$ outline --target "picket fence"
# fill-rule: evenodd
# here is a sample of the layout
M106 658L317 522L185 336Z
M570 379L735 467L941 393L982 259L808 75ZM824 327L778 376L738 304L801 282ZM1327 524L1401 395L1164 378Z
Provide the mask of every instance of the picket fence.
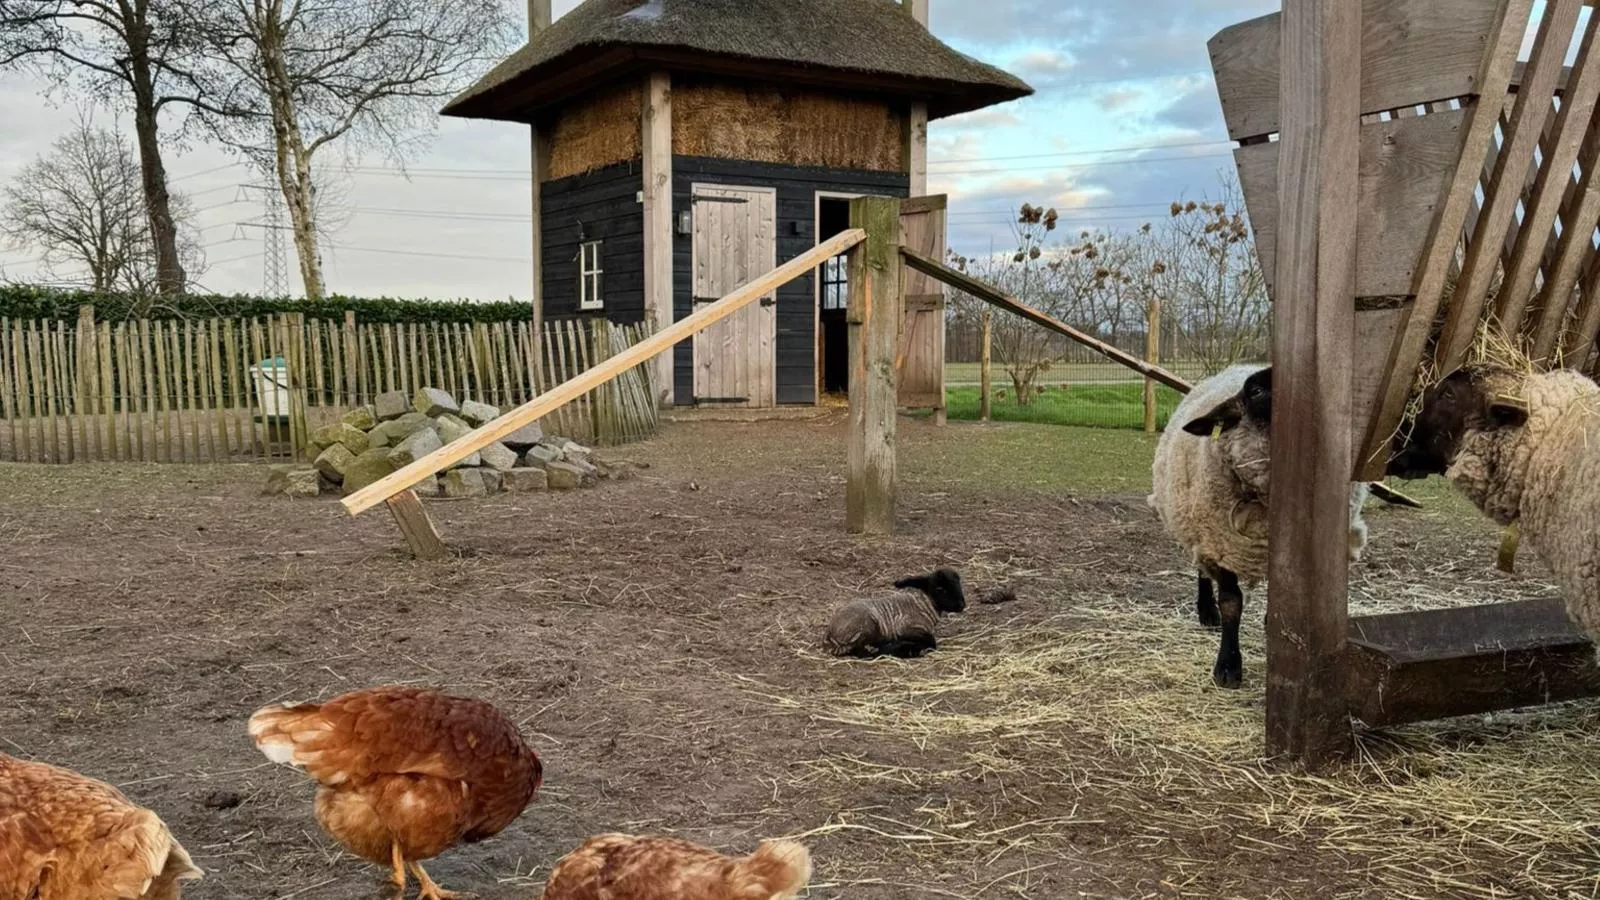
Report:
M343 321L307 320L300 313L265 317L95 322L92 308L84 307L77 322L0 319L0 461L54 463L101 461L204 463L304 459L311 430L388 391L414 392L426 385L509 410L649 336L645 326L620 326L601 320L544 322L538 366L530 322L362 324L348 313ZM649 366L640 366L567 406L543 423L548 431L606 446L650 437L657 427L657 392Z

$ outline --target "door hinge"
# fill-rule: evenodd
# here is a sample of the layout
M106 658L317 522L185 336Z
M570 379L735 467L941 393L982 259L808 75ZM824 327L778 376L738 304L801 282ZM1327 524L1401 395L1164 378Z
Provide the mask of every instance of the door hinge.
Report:
M763 298L759 301L761 306L774 306L777 298L769 296Z

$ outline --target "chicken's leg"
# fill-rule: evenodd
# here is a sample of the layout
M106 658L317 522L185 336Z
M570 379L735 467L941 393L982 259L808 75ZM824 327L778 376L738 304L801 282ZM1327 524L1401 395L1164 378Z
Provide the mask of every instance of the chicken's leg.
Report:
M392 842L392 861L393 865L392 880L396 886L397 897L403 898L407 883L406 864L400 846L397 842Z
M475 895L464 893L445 891L433 882L418 862L410 862L409 866L416 876L421 886L420 896L421 900L467 900Z

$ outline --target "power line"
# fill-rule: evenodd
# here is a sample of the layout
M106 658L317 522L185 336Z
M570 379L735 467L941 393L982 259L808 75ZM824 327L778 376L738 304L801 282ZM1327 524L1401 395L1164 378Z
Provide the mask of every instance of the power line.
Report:
M330 245L337 249L380 254L473 261L512 262L527 264L533 262L529 257L505 257L478 255L454 254L398 249L364 247L334 243Z
M1165 150L1217 146L1231 146L1234 142L1225 138L1217 140L1131 146L1110 148L998 157L979 157L930 160L929 166L963 163L979 163L1033 159L1067 157L1116 153L1141 152L1155 150Z

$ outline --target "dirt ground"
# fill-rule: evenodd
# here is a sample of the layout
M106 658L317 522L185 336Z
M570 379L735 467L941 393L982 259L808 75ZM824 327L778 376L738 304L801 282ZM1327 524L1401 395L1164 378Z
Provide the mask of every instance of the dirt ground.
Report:
M341 852L312 819L312 784L297 772L267 764L244 735L248 714L271 701L315 699L375 683L419 683L491 700L517 719L545 762L546 787L517 823L489 842L448 852L428 868L444 886L493 899L534 898L552 863L590 834L608 830L670 832L740 853L765 836L804 835L818 866L809 897L1239 897L1382 896L1358 854L1271 827L1202 822L1157 834L1150 821L1182 816L1185 802L1154 773L1111 796L1072 774L1084 759L1115 767L1120 751L1096 733L1055 733L1016 778L1003 766L974 766L959 746L842 721L824 706L842 693L914 686L932 660L862 664L827 660L814 647L820 628L839 602L942 563L966 568L972 595L1003 582L1017 588L1017 603L972 607L941 652L959 665L963 633L1004 631L1070 612L1080 597L1114 595L1137 609L1182 616L1192 605L1190 574L1145 504L1151 438L1046 427L903 424L902 532L892 540L862 541L844 534L844 427L837 414L810 422L668 424L656 440L607 454L650 463L636 478L583 492L430 503L430 514L462 557L432 566L404 559L393 525L381 511L351 521L336 502L262 498L260 467L0 466L0 749L72 767L112 782L160 813L209 874L186 894L198 898L383 897L383 873ZM1455 577L1444 563L1469 538L1492 560L1494 531L1450 504L1409 521L1380 508L1366 570L1423 582ZM1247 680L1260 681L1260 656L1246 658ZM1182 674L1213 693L1202 670Z

